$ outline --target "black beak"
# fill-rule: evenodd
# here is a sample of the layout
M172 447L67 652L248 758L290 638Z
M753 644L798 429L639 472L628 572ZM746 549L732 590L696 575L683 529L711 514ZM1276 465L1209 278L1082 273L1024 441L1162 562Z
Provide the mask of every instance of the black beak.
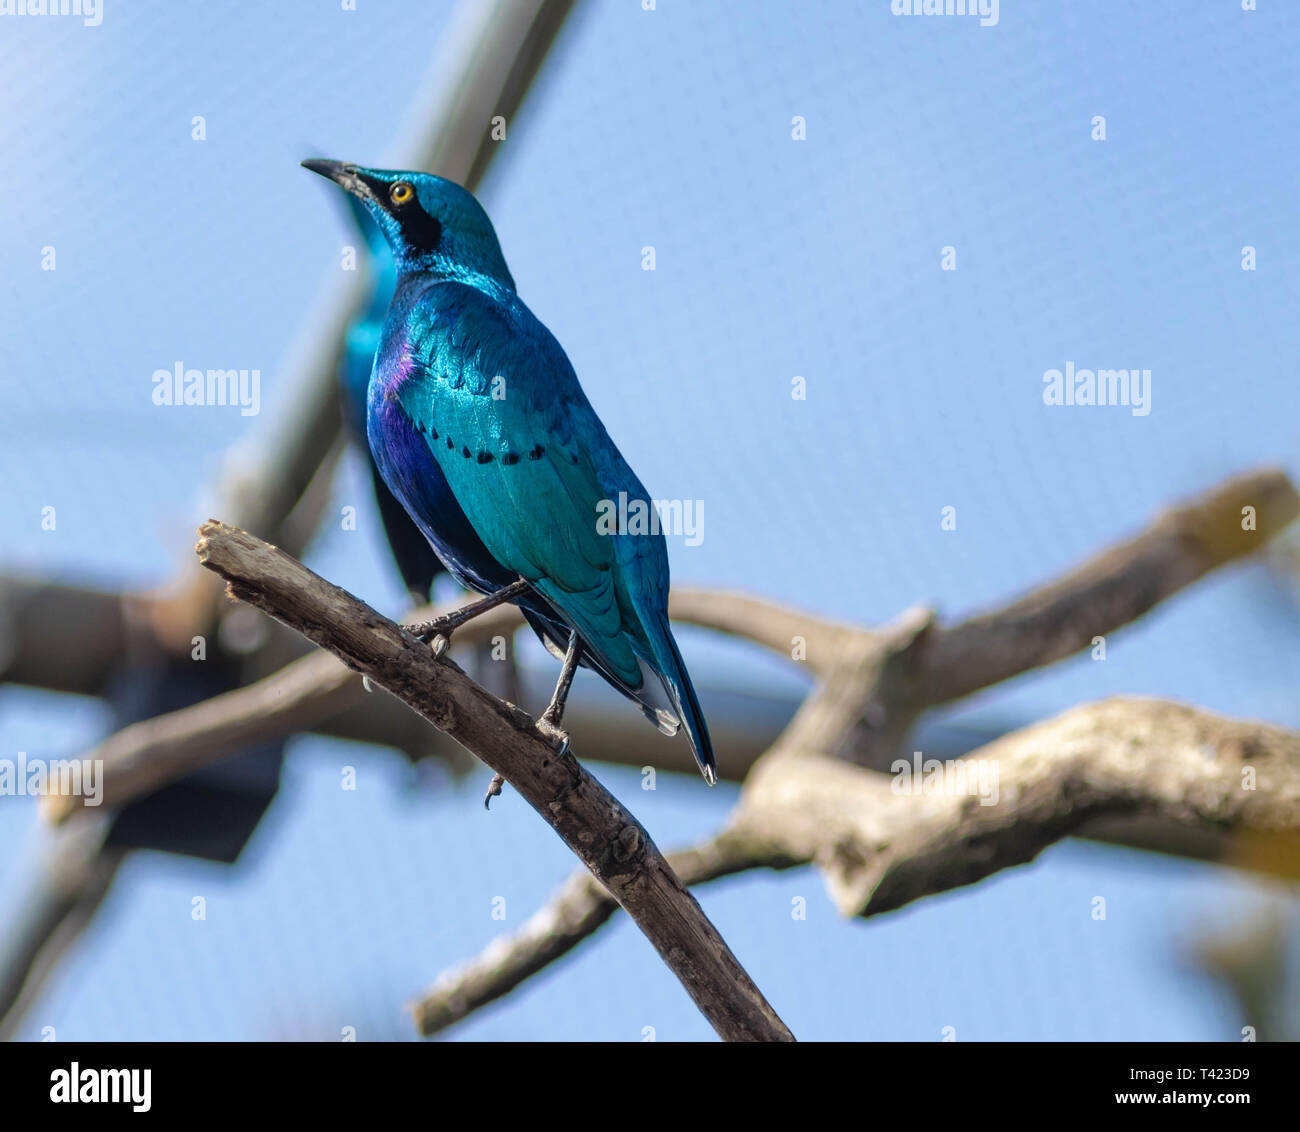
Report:
M379 202L372 189L360 175L355 165L324 159L308 159L301 162L301 166L333 181L346 191L363 200Z

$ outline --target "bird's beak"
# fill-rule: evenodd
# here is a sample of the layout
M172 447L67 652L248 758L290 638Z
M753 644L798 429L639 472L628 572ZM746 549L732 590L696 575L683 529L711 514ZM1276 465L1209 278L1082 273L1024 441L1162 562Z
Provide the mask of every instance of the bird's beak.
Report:
M308 159L301 162L301 166L333 181L346 191L364 201L380 203L371 188L360 175L357 166L332 160L320 159Z

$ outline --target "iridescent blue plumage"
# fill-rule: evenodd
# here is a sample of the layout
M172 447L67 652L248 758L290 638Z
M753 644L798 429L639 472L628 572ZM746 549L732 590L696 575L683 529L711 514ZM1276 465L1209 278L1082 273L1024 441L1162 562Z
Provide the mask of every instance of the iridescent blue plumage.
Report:
M368 436L381 475L457 579L486 595L524 579L529 589L516 602L550 650L562 656L575 632L576 654L670 734L683 724L707 781L715 781L714 759L704 719L667 619L669 569L663 535L603 530L597 520L608 500L651 501L595 413L559 343L518 297L488 217L470 193L444 178L311 161L307 167L332 178L365 204L393 248L398 276L369 386Z
M368 298L358 317L349 328L339 372L344 422L350 439L365 456L385 534L405 586L421 602L428 600L434 578L444 569L427 540L385 484L371 454L367 438L366 421L367 393L375 355L381 338L385 317L396 287L397 273L394 258L386 237L358 199L348 194L344 198L359 234L363 237L370 275Z

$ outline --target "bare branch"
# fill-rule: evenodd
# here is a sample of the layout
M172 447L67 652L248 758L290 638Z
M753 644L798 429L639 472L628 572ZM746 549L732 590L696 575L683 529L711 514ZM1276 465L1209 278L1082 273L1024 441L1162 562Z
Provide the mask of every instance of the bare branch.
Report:
M917 679L916 693L925 707L950 702L1033 668L1046 665L1092 646L1092 638L1134 621L1162 601L1224 564L1258 551L1300 515L1300 495L1282 470L1266 468L1231 478L1203 494L1158 516L1146 531L1095 556L1061 578L1012 603L933 634ZM1253 510L1252 525L1246 530L1244 509Z
M794 1040L637 820L569 754L556 754L525 714L485 692L445 658L435 659L430 648L343 590L328 583L283 552L238 529L210 521L200 528L200 563L227 579L230 595L259 608L319 644L405 702L504 777L547 822L632 917L720 1035L727 1040Z
M1300 494L1282 470L1266 468L1231 478L1207 492L1156 517L1148 530L1099 554L1062 577L1009 604L949 627L928 624L912 645L886 658L884 641L862 642L855 653L858 667L836 665L835 681L850 680L853 690L838 693L845 704L859 694L864 716L835 748L827 748L823 738L810 745L879 769L891 763L920 714L1032 669L1090 648L1095 640L1139 618L1161 602L1218 567L1263 548L1300 515ZM833 731L845 720L838 716L829 728Z
M1001 869L1033 859L1046 846L1083 829L1094 819L1140 813L1196 830L1210 829L1240 837L1288 837L1300 832L1300 733L1256 722L1231 720L1178 703L1144 698L1117 698L1078 707L1050 720L1003 736L948 766L993 785L986 797L948 787L937 792L898 793L889 777L812 752L780 747L763 758L751 773L730 826L771 855L813 862L822 872L842 913L863 916L893 909L925 896L975 882Z
M727 827L709 843L668 857L684 883L692 885L758 868L782 869L815 863L842 914L866 918L936 893L977 882L1000 870L1032 860L1043 848L1108 818L1142 814L1192 830L1210 830L1220 837L1221 861L1296 877L1294 847L1300 832L1300 733L1263 724L1231 720L1168 701L1119 698L1079 707L1046 722L1009 734L959 760L959 770L978 786L981 765L996 784L996 802L984 806L979 795L951 791L897 793L886 776L815 752L779 747L756 764ZM495 940L480 956L443 974L415 1009L423 1033L433 1033L463 1019L575 948L607 922L617 906L582 874L576 874L518 933Z
M0 574L0 680L78 694L100 694L112 669L127 650L131 632L128 600L121 595L82 586L52 582L14 574Z
M11 941L0 960L0 1041L12 1041L27 1009L38 999L60 959L82 934L107 894L126 852L103 846L108 822L90 819L49 835L38 869L28 879L28 887L7 923Z

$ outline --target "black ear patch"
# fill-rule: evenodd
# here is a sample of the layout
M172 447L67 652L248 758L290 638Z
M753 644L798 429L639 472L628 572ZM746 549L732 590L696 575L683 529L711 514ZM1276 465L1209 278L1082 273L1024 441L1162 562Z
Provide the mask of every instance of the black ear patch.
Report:
M392 213L399 221L403 238L410 249L418 253L431 253L437 250L442 236L442 226L438 220L430 215L422 208L418 200L414 199L403 206L393 206Z
M399 222L403 238L408 248L417 253L431 253L437 250L442 236L442 226L438 220L426 212L419 202L418 196L414 196L403 204L393 204L390 194L391 183L377 178L359 174L382 207Z

